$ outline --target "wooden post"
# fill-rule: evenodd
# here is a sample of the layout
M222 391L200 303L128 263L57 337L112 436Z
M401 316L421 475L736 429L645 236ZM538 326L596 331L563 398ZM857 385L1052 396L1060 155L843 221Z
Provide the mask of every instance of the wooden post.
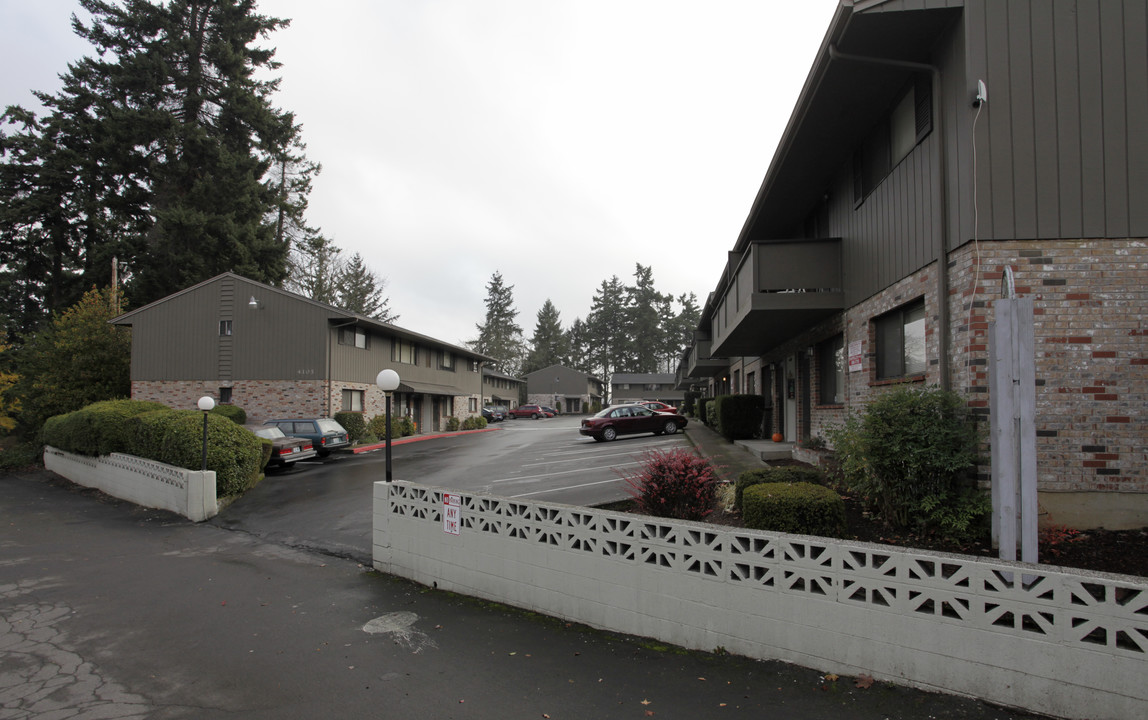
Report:
M993 523L993 541L999 548L999 557L1016 561L1018 544L1023 562L1036 563L1038 558L1037 537L1037 475L1035 429L1034 299L1027 298L1004 298L994 301L995 320L990 323L990 354L989 361Z

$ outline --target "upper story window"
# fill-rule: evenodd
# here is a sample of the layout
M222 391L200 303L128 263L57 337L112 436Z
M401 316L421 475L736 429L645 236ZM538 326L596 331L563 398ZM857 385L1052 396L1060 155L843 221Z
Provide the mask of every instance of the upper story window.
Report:
M902 94L888 116L883 118L855 152L853 160L854 203L859 205L932 129L932 112L931 79L923 75L910 85Z
M219 336L232 336L232 320L219 320Z
M441 351L440 364L441 369L453 371L454 367L453 358L452 354L448 351Z
M473 372L479 372L480 368L480 362L471 358L468 362L468 371Z
M876 376L878 380L898 378L924 374L926 370L926 326L924 301L922 299L896 309L874 320L876 348Z
M392 354L391 361L406 364L418 364L419 358L419 347L415 344L408 341L402 340L395 338L392 343Z
M340 328L339 333L339 344L347 345L351 345L358 348L365 349L369 348L369 337L364 329L347 327L348 328Z

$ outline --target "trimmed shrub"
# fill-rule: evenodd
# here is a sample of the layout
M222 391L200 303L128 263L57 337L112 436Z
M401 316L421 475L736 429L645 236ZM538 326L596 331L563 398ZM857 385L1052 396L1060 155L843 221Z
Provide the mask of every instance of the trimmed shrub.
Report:
M742 502L744 506L743 517L746 526L753 529L841 538L844 534L846 522L844 502L838 494L826 487L809 483L764 483L751 486L745 490Z
M333 419L341 425L348 433L351 443L357 443L362 442L368 433L367 426L362 413L347 411L336 413Z
M814 484L824 484L825 476L821 471L811 467L797 466L772 466L764 468L742 472L735 482L734 508L740 511L742 507L744 490L750 486L766 483L795 483L800 482Z
M635 500L639 510L647 515L687 520L701 520L711 513L714 507L717 487L720 482L709 461L681 448L677 448L666 452L648 451L641 456L641 468L633 474L622 474L623 478L629 487L628 492Z
M73 412L48 418L40 434L44 443L70 453L89 456L107 455L116 452L127 452L131 441L130 419L143 413L158 411L172 411L166 405L156 402L125 399L96 402Z
M764 409L764 397L759 395L738 394L718 396L714 401L717 431L728 440L754 438L760 431Z
M246 412L240 407L228 404L217 404L210 412L215 413L224 417L239 425L246 425L247 417Z
M452 432L459 431L461 423L458 417L452 416L447 419L447 431Z
M681 409L681 413L687 416L696 417L697 401L701 397L701 393L696 391L686 391Z
M204 416L202 412L191 410L166 410L149 412L133 417L129 423L132 427L131 454L191 470L200 470L202 461ZM253 486L259 479L264 451L261 441L246 429L218 415L207 413L207 468L216 472L217 497L239 494Z
M478 416L472 416L474 417L469 417L462 423L461 428L464 430L476 430L485 429L487 426L487 421L484 417Z
M368 433L375 436L381 440L385 440L386 436L386 415L375 415L367 424L366 429ZM392 434L392 439L398 436ZM392 428L394 424L392 421Z
M977 458L978 436L963 399L956 393L933 387L901 386L883 394L869 403L862 414L850 416L844 424L830 428L827 433L834 447L843 483L848 490L866 499L884 521L898 529L918 525L926 529L972 527L979 521L978 509L989 505L975 500L976 491L964 483ZM955 516L948 511L959 503Z

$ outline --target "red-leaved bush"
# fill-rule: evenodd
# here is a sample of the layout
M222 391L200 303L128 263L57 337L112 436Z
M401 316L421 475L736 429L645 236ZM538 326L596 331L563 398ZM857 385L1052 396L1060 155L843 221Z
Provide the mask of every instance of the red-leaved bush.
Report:
M714 509L717 486L721 483L709 461L681 448L677 448L666 452L648 451L641 456L641 468L634 473L621 475L629 487L628 493L635 499L639 511L651 516L690 520L702 520Z

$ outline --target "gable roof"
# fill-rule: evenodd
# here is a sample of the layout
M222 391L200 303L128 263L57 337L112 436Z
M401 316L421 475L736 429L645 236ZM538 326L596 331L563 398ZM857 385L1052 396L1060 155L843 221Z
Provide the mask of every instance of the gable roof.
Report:
M254 286L264 291L278 294L293 301L308 304L325 310L328 314L328 322L375 329L404 340L417 341L423 344L449 349L456 355L486 362L494 359L475 351L372 318L311 299L295 293L258 282L231 272L225 272L114 318L108 322L115 325L132 326L132 319L158 306L212 284L228 278Z

